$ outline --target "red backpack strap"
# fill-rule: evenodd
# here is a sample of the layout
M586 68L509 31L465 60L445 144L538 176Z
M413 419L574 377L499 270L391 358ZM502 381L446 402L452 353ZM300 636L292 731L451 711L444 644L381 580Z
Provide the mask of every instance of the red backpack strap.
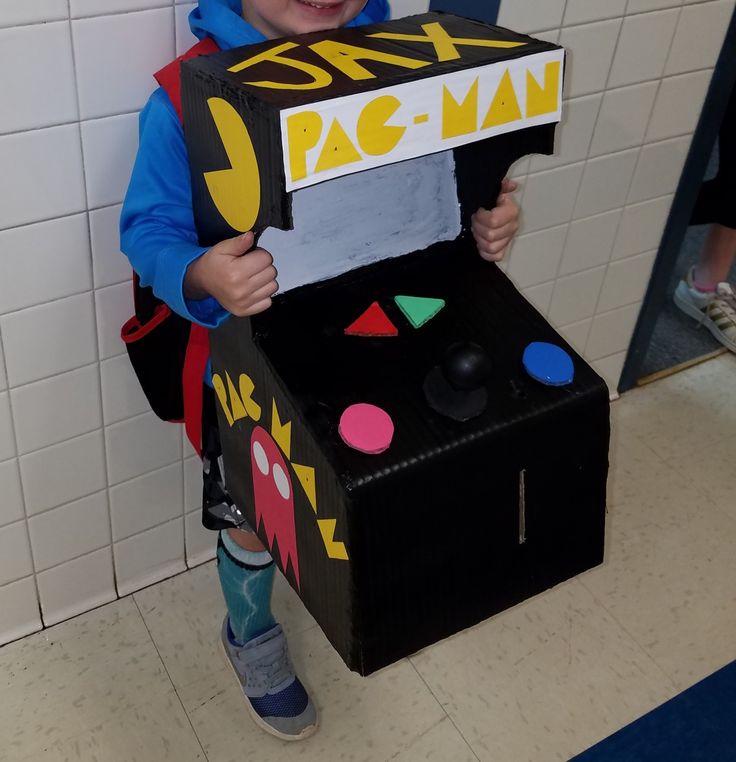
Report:
M202 457L202 424L204 375L209 358L209 334L207 329L197 324L192 323L183 366L182 380L184 411L184 421L187 437L200 457ZM155 78L168 95L181 121L183 120L181 101L181 75L180 66L182 62L199 55L204 55L218 51L219 47L211 38L205 38L155 74Z
M209 54L221 50L216 42L210 38L204 38L183 54L154 74L154 77L162 88L166 91L181 121L182 115L180 77L180 66L182 62L197 56Z
M182 376L185 431L190 442L201 459L203 446L202 437L203 389L205 373L210 354L209 337L209 330L197 324L192 324L186 352Z

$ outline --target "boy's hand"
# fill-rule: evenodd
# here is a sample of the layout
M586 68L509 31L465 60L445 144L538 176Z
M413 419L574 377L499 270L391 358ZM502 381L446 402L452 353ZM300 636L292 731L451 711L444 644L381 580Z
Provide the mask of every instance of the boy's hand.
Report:
M184 281L184 293L187 298L200 299L212 296L229 312L237 316L250 316L266 310L271 304L271 298L279 288L276 279L277 274L271 254L263 249L253 248L254 236L251 231L239 236L222 241L211 248L189 266Z
M488 261L499 261L503 258L506 248L519 227L519 207L510 194L518 188L517 183L506 177L502 183L501 191L497 199L496 205L492 210L480 209L471 217L471 228L481 257Z

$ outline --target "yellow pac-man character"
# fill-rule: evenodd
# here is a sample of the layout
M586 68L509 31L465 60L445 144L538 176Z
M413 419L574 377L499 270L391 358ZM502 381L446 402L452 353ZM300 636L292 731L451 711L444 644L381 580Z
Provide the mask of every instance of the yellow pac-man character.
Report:
M253 229L260 209L260 174L257 159L249 133L240 115L228 102L221 98L213 97L207 100L208 106L230 164L230 168L205 172L204 178L212 200L225 221L236 231L245 232Z

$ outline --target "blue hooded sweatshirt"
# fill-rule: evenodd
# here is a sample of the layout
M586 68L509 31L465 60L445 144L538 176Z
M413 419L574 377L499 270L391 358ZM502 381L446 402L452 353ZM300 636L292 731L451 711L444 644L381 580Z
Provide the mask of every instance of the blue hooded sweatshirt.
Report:
M176 312L191 321L212 328L223 322L230 315L215 299L189 300L183 296L183 283L188 266L208 249L198 245L192 207L191 182L186 148L181 123L164 89L158 87L139 116L139 148L120 219L121 250L127 255L143 286L152 286L155 294ZM199 39L211 37L223 50L264 41L264 36L241 17L241 0L201 0L189 16L190 28ZM388 0L368 0L364 9L348 26L357 26L385 20L389 15Z

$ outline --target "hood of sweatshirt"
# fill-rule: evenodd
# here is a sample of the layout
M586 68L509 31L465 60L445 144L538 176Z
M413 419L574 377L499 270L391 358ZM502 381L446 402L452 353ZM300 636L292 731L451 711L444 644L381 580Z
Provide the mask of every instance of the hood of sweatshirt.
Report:
M189 22L191 30L198 40L208 36L213 38L222 50L263 41L265 37L242 18L242 0L199 0L198 6L189 14ZM368 0L363 10L348 26L358 26L386 20L390 14L388 0Z

